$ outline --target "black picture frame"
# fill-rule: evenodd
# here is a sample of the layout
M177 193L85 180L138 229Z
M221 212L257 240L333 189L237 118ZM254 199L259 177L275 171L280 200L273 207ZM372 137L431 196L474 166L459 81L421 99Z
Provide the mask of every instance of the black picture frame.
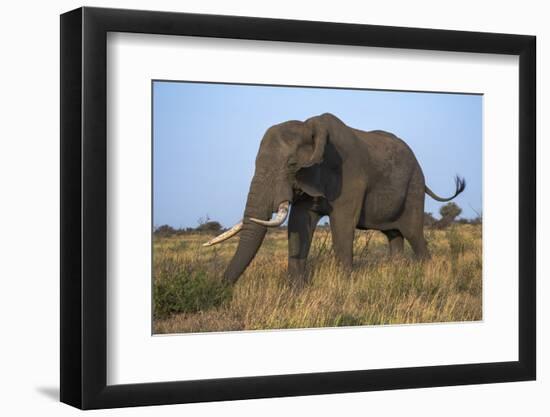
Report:
M532 36L272 19L83 7L61 15L61 306L60 310L61 330L61 401L82 409L104 408L336 393L534 380L536 376L536 118L536 38ZM328 44L517 55L519 59L519 338L519 361L469 364L232 378L119 385L107 385L106 301L107 185L106 37L108 32L122 32Z

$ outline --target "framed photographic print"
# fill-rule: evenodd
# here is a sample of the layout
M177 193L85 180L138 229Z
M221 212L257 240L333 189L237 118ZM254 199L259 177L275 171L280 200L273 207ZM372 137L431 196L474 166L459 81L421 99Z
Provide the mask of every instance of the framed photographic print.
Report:
M85 409L531 380L536 376L535 327L535 38L531 36L130 10L82 8L61 15L61 401Z

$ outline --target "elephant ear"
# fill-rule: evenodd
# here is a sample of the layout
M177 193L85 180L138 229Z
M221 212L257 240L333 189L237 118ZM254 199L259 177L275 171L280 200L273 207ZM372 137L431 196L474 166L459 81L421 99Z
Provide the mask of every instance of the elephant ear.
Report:
M307 194L313 197L326 197L325 186L323 179L323 165L325 150L328 139L328 131L326 127L314 119L311 119L306 122L308 128L303 143L298 150L298 169L296 173L296 182L298 187Z
M328 138L328 129L318 121L309 120L305 123L310 127L311 130L308 129L308 136L312 138L308 141L306 137L306 146L313 150L308 154L309 158L301 163L301 168L306 168L323 162L325 149ZM301 159L304 159L303 155Z
M322 182L321 168L318 166L311 166L313 167L304 168L300 169L296 174L296 181L298 188L307 194L313 197L326 197L325 188Z

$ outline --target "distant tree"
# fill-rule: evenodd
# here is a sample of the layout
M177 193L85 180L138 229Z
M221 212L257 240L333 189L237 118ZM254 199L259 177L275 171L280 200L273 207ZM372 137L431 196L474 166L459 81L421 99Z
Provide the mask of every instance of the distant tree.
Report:
M209 221L200 225L195 229L196 231L205 232L217 232L221 230L222 226L219 222L215 221Z
M455 202L451 202L441 207L439 212L441 216L441 219L437 221L434 225L437 229L444 229L451 225L455 220L455 218L463 211Z
M445 229L453 223L453 218L449 217L443 217L437 221L434 225L434 228L439 229Z
M172 227L168 225L163 225L158 227L154 230L154 234L160 236L169 236L174 234L178 231Z
M437 221L431 212L425 212L424 215L424 224L425 226L432 227Z
M199 218L198 221L198 227L194 230L201 232L218 232L222 230L222 226L218 221L214 221L209 218L208 213L205 218Z
M448 217L452 219L453 220L462 213L462 209L455 203L451 202L446 204L440 208L439 212L442 218L446 218Z

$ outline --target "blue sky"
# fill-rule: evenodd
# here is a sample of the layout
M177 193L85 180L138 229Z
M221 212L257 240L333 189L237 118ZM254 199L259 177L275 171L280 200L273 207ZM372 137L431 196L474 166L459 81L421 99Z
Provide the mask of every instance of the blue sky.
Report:
M466 178L467 184L466 191L454 200L463 210L462 217L476 217L475 210L482 213L482 96L478 95L287 87L153 81L153 136L154 226L168 224L174 227L195 227L199 218L209 217L220 222L227 227L241 219L260 141L268 127L289 120L302 120L327 112L333 113L349 126L364 130L382 129L394 133L410 145L423 169L427 185L440 196L450 196L455 190L453 179L456 173ZM427 196L425 210L437 214L442 204Z

